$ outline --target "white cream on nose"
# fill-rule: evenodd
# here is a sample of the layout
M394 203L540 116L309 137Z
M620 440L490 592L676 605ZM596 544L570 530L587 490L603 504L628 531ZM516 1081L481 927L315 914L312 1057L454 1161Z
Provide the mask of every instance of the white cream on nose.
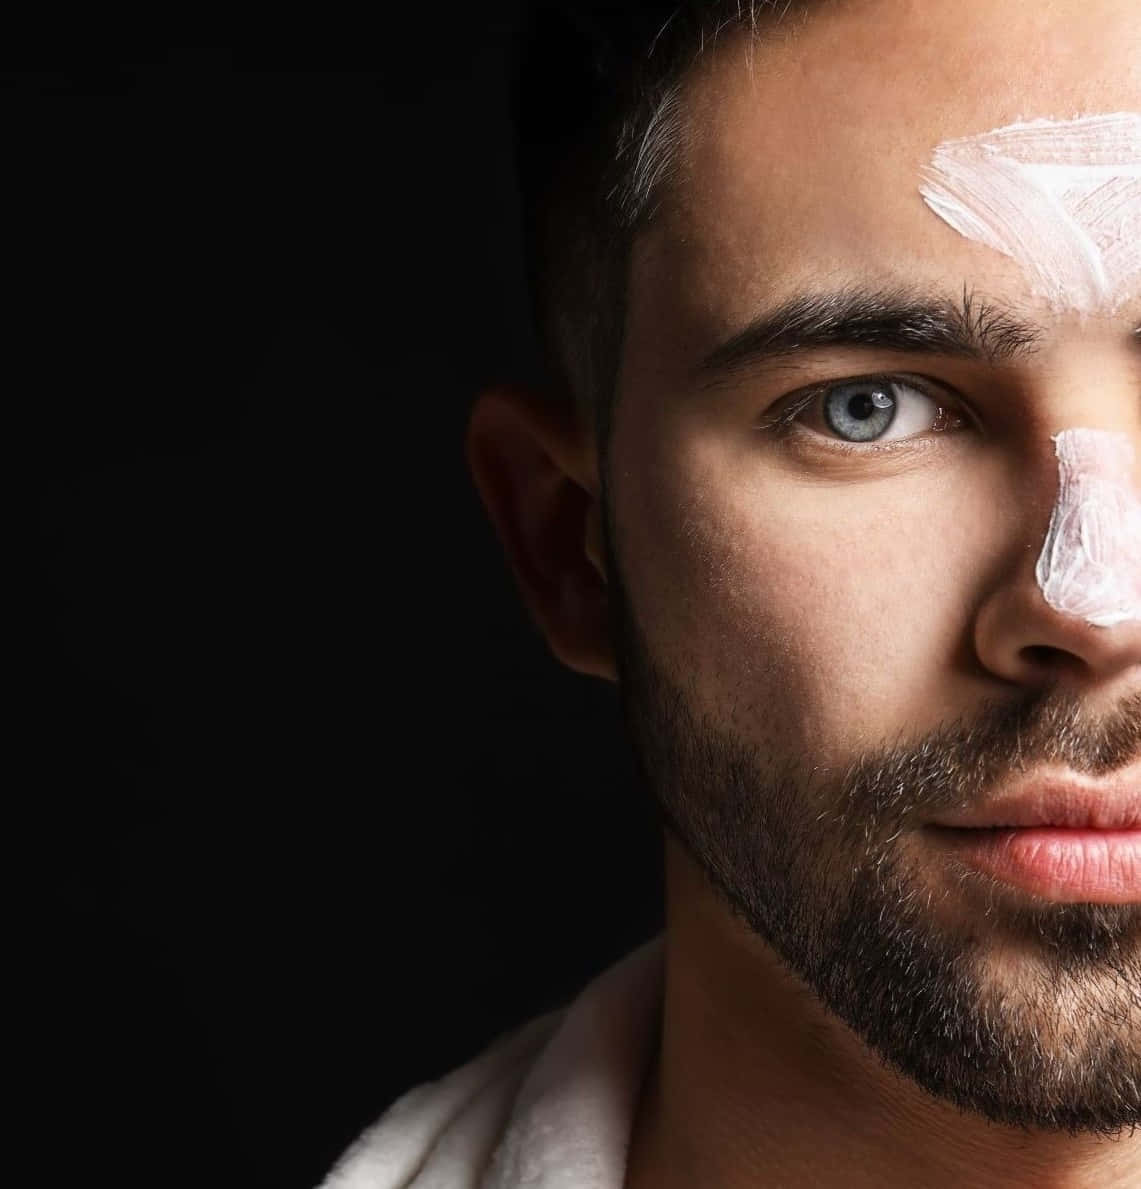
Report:
M1035 575L1046 602L1056 610L1082 618L1094 626L1106 627L1141 619L1141 497L1133 483L1134 448L1127 434L1073 427L1054 436L1059 472L1058 494Z

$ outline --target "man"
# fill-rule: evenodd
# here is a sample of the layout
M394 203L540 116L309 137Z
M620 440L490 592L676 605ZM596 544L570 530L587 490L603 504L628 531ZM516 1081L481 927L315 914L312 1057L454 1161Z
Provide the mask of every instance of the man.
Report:
M524 145L549 116L553 148L527 176L540 310L555 373L551 392L485 391L472 414L468 456L529 608L561 662L620 685L633 745L661 809L666 852L667 930L601 976L564 1010L531 1021L446 1078L404 1095L344 1159L328 1185L738 1189L742 1186L1141 1186L1141 833L1141 11L1133 0L821 1L767 5L705 4L624 9L624 33L593 26L595 107L551 57L548 90L572 96L559 111L533 103L524 114ZM559 120L579 110L575 136Z

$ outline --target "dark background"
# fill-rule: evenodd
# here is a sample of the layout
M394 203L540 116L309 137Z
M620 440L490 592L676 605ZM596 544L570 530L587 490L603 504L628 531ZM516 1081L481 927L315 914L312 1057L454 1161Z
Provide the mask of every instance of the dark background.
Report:
M34 673L26 692L35 772L17 791L35 810L17 909L32 934L32 1012L18 1021L37 1067L28 1095L45 1125L34 1185L110 1177L115 1186L309 1186L398 1093L463 1063L501 1031L569 998L591 977L660 926L659 843L624 746L614 690L560 669L527 619L464 466L462 438L469 401L483 383L538 375L521 252L506 95L516 14L509 5L435 6L378 38L285 48L128 46L30 55L0 75L9 213L7 344L30 363L14 393L34 417L31 438L10 440L42 511L41 562L32 580Z

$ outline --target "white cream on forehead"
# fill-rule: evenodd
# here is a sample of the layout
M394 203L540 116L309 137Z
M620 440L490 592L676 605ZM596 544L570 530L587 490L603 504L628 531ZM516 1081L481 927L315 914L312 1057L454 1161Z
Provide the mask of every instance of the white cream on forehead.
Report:
M1111 310L1141 292L1141 112L1120 112L1058 122L1044 119L1008 125L983 134L945 141L936 148L919 190L928 206L960 234L1018 260L1035 291L1057 309L1084 312Z
M1036 567L1036 579L1047 603L1056 610L1082 618L1094 626L1106 627L1141 619L1141 497L1133 483L1134 448L1126 434L1075 427L1053 437L1059 466L1059 489L1044 545Z

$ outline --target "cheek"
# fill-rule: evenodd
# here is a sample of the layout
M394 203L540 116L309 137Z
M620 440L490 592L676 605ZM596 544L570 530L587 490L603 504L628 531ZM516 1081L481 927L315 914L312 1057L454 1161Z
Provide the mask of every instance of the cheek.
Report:
M802 740L823 763L864 740L871 745L905 725L917 704L935 705L968 621L972 577L981 565L978 530L986 507L967 485L921 468L883 481L842 484L793 478L748 451L737 459L698 444L670 462L630 468L615 508L624 574L635 613L654 657L722 723L739 716L736 727Z

